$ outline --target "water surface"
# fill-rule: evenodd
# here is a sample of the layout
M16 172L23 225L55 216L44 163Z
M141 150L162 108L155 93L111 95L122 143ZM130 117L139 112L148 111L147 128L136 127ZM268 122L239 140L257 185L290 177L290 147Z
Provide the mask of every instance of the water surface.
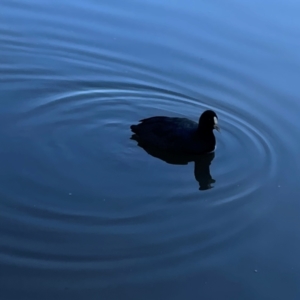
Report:
M0 212L0 283L1 299L173 299L246 299L298 300L300 296L300 240L298 232L300 224L298 138L300 133L299 112L300 23L299 18L300 4L295 1L253 1L249 4L238 1L119 1L69 1L3 0L0 12L0 161L1 165ZM182 116L196 120L205 108L217 111L222 132L216 134L218 146L214 155L194 161L147 152L130 139L130 125L140 119L154 115Z

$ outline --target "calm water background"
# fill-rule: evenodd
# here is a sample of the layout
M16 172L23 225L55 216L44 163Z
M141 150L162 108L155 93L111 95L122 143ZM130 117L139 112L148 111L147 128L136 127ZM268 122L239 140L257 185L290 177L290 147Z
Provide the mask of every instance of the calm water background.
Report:
M170 299L287 300L300 299L300 186L299 139L300 5L300 1L242 1L90 0L84 1L2 0L0 12L0 178L0 298L4 300L17 299L110 299ZM209 167L214 183L211 189L199 190L200 167L193 162L183 165L169 164L148 154L131 140L129 126L142 118L157 115L183 116L196 120L205 108L213 108L218 114L222 133L217 135L218 147Z

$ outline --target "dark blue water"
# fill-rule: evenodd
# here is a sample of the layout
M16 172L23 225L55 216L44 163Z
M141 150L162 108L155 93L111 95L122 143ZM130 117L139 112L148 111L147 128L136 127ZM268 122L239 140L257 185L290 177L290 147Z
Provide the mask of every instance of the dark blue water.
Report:
M23 299L92 299L253 300L300 300L300 217L300 164L299 160L300 62L300 3L296 1L192 1L104 0L72 1L2 0L0 12L0 197L0 300ZM217 112L222 133L216 133L217 151L206 161L182 162L150 155L132 141L129 126L140 119L156 115L181 116L196 120L207 107Z

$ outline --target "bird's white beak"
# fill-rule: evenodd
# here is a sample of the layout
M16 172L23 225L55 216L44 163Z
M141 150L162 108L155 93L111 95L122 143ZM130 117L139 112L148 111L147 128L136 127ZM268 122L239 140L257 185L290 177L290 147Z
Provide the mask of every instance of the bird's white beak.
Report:
M214 129L216 129L219 133L220 131L220 127L218 125L218 121L217 117L214 117Z

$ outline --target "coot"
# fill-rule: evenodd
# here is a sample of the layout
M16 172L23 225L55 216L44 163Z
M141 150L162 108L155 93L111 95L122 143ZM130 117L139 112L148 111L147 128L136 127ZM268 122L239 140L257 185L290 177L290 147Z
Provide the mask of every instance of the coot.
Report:
M169 152L181 154L205 154L214 151L216 146L216 140L213 131L215 129L219 131L217 114L211 110L206 110L201 115L198 123L186 118L158 116L142 119L139 124L130 127L134 134L132 138L140 143L140 144L157 148Z

